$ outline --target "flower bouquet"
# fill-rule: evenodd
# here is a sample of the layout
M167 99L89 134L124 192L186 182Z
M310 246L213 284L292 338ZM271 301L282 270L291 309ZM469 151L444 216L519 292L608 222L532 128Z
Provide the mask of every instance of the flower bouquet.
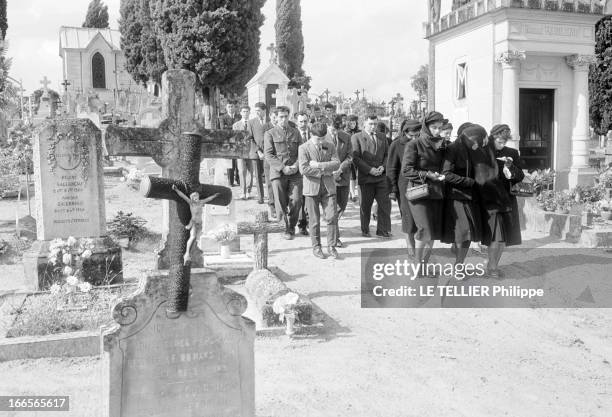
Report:
M296 306L300 297L297 293L289 292L284 295L280 297L275 300L272 307L274 312L279 315L279 318L282 323L286 323L286 334L290 336L295 333L294 326L295 321L297 317Z
M223 258L229 258L231 253L230 243L236 239L237 235L237 227L229 224L223 224L223 225L207 234L208 237L220 243L220 253Z

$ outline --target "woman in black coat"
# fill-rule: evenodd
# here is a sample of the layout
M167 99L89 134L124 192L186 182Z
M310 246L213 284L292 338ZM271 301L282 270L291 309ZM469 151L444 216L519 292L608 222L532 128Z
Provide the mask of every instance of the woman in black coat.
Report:
M354 202L358 199L357 175L357 171L354 164L351 164L351 177L349 187L349 199ZM345 132L351 136L362 131L358 126L358 116L354 115L349 115L347 119L347 126L346 124Z
M406 240L409 256L414 256L414 250L415 246L414 235L416 228L413 218L408 205L408 201L406 197L406 191L408 187L408 181L406 177L402 175L402 161L405 149L407 143L418 138L421 127L421 123L416 120L405 120L400 127L400 136L393 141L390 146L389 151L386 170L386 174L389 180L391 193L390 194L391 199L398 202L402 219L402 230L406 235Z
M475 178L475 166L479 161L482 153L479 149L484 142L487 136L486 130L480 125L470 125L463 130L458 138L447 147L442 171L447 185L446 192L443 242L453 244L457 264L463 263L472 241L480 242L482 235L482 221L481 217L479 195Z
M435 240L441 239L442 234L443 200L443 184L444 178L441 174L445 148L444 141L440 136L440 129L444 122L442 113L432 111L425 116L419 138L406 144L402 163L402 174L409 182L409 187L428 184L430 191L428 196L418 200L408 201L408 205L413 217L416 226L415 239L415 261L427 263Z
M484 149L488 166L488 174L483 175L484 170L479 171L477 166L476 180L480 185L484 211L482 243L488 247L488 264L487 271L489 276L496 278L500 276L498 268L499 262L505 246L517 245L521 243L521 234L518 207L516 196L512 195L510 190L513 185L523 180L524 176L522 165L518 151L504 146L511 137L510 128L506 125L497 125L492 128L487 145Z

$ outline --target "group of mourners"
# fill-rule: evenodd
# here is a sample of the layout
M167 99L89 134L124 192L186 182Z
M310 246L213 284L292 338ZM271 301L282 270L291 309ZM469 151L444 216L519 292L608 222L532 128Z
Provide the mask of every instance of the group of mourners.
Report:
M320 229L321 207L327 227L327 244L329 256L339 258L336 248L345 246L339 236L338 220L345 212L348 201L359 197L361 231L362 237L370 237L370 219L376 218L376 237L391 238L391 204L395 200L399 206L409 256L416 262L428 263L435 240L450 244L457 263L463 263L472 241L488 247L487 274L492 277L500 277L499 261L505 247L522 243L517 201L512 191L513 186L523 180L524 176L518 151L505 145L511 137L511 129L505 123L494 126L489 133L479 124L465 123L458 128L455 141L451 140L453 125L440 113L432 110L420 121L408 119L401 123L398 136L392 140L388 127L374 115L367 116L360 130L357 115L335 115L333 105L325 106L325 113L298 112L292 115L287 107L276 107L266 119L267 107L262 103L256 103L256 118L249 119L250 107L244 106L240 109L241 119L232 119L231 128L244 131L251 145L250 159L241 161L243 198L248 198L255 177L260 204L264 203L264 187L268 190L268 202L272 216L285 223L285 239L294 239L296 225L303 235L310 235L315 257L325 258L321 245ZM234 182L234 174L227 170L230 182ZM374 201L377 207L372 217Z

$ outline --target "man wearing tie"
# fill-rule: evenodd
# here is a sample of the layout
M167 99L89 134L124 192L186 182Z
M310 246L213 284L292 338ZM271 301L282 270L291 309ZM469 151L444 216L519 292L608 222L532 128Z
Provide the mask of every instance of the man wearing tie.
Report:
M273 127L271 123L266 122L266 104L259 102L254 105L256 116L249 121L249 133L252 138L253 142L251 146L250 156L253 158L252 163L257 183L258 197L258 204L264 204L264 187L263 180L264 174L268 189L268 198L272 207L274 204L273 193L269 178L269 165L264 160L264 136L265 132Z
M240 175L242 179L242 192L241 199L245 200L249 199L253 184L253 169L252 160L257 158L256 149L252 136L249 132L248 121L250 113L250 107L245 105L240 108L241 120L233 124L233 130L238 131L243 131L246 136L247 143L250 143L249 156L250 159L241 159L240 162L241 171Z
M339 168L333 172L336 186L337 211L338 222L346 208L349 196L349 188L351 176L352 156L351 137L345 132L341 130L342 124L342 120L341 116L336 116L331 124L328 124L328 131L326 140L334 144L340 164ZM336 240L336 247L344 247L340 239L339 225L338 227L338 237Z
M278 125L264 133L264 156L270 167L270 177L274 194L277 215L284 219L286 227L284 238L290 240L295 236L295 230L302 202L302 177L298 169L298 148L301 144L300 133L297 129L288 125L290 110L284 106L279 106L277 109Z
M310 139L311 135L309 124L309 116L305 112L301 111L296 114L297 127L300 132L301 138L301 143L306 143ZM309 234L308 229L308 220L304 197L302 197L302 206L298 220L298 227L301 234L306 236Z
M303 192L309 217L311 241L313 246L313 254L317 257L322 259L326 258L321 249L320 224L320 215L319 206L323 207L324 214L327 225L327 243L329 255L334 258L339 258L336 250L337 228L337 217L336 186L333 173L341 167L333 144L325 140L327 132L327 125L316 121L311 128L311 139L299 147L299 167L303 177Z
M383 238L391 238L391 224L390 215L391 207L387 180L384 174L388 155L388 144L386 138L381 134L376 133L377 115L369 115L364 122L364 131L354 134L351 138L353 157L353 162L358 170L358 181L360 188L361 198L360 215L362 236L370 237L369 225L371 216L371 210L375 199L378 205L377 214L377 228L376 235Z
M239 122L241 118L240 114L236 110L236 105L235 101L229 101L226 105L226 113L220 117L219 121L220 129L233 129L234 123ZM235 182L238 185L240 185L240 179L239 177L237 160L232 158L231 163L231 167L227 169L228 184L233 187Z

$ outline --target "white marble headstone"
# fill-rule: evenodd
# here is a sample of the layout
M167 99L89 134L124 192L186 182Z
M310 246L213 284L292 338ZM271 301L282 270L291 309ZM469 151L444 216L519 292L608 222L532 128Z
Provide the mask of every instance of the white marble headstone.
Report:
M46 121L39 129L34 146L34 158L37 234L38 240L50 240L54 238L81 237L98 237L106 235L106 229L101 131L88 119L62 119Z

